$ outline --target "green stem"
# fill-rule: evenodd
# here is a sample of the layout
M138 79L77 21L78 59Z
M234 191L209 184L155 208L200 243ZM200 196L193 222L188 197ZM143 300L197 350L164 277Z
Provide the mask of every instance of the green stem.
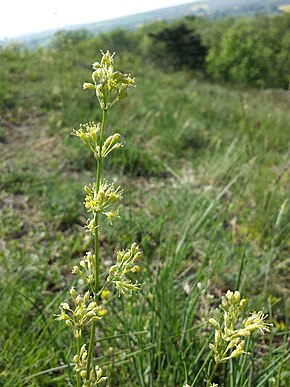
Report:
M93 322L92 325L90 337L90 341L89 345L87 361L86 374L86 379L89 380L90 372L91 361L93 349L94 343L95 330L96 326L95 322Z
M80 339L78 338L76 339L77 347L77 353L79 357L80 355ZM77 371L77 387L80 387L80 371Z
M96 213L95 216L95 271L95 287L94 294L95 302L97 302L96 298L98 293L99 287L99 229L98 224L99 220L98 213ZM100 187L101 177L102 152L103 140L106 121L106 117L107 111L103 109L101 128L99 142L99 158L97 162L96 185L96 193L98 193Z
M199 377L199 376L205 367L211 356L211 353L209 353L203 364L195 376L195 378L192 383L191 386L191 387L195 386L195 384L197 381Z
M106 288L112 281L107 281L109 282L106 282L104 286L101 288L97 294L97 296L100 296L102 293Z
M211 373L207 382L206 387L209 387L213 378L218 367L219 363L215 363L215 365Z
M99 217L97 212L95 215L95 221L94 225L95 235L94 241L95 249L95 280L94 297L94 301L97 302L97 295L99 287L99 231L98 227L99 227L98 223Z
M95 261L95 285L93 290L94 296L94 301L96 302L98 301L99 281L99 221L99 217L97 212L94 220L94 231L95 229L94 235L95 235L94 239ZM101 177L102 152L104 132L106 123L106 118L107 110L103 108L102 115L102 119L100 135L99 140L99 158L96 165L96 193L98 193L100 187ZM87 361L86 376L87 381L89 379L94 342L96 324L94 321L92 324L90 338Z

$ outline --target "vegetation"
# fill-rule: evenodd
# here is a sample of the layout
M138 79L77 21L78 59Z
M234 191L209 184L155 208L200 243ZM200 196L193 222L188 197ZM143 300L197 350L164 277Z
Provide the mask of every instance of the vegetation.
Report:
M134 30L148 24L152 24L156 20L162 20L168 22L184 17L199 16L204 16L210 19L218 20L227 17L255 16L260 15L274 15L283 13L288 11L290 3L289 0L221 0L208 1L204 0L198 1L191 2L186 2L180 5L172 6L136 14L130 15L108 20L103 20L95 22L72 26L69 26L65 32L69 34L84 30L93 35L111 31L113 29L117 29ZM38 33L33 33L21 37L21 41L29 48L44 47L49 47L51 45L55 30L49 30Z
M200 71L205 69L205 58L207 53L207 49L203 44L200 37L195 30L194 26L190 26L185 23L179 23L181 22L168 26L164 26L160 31L149 33L149 37L152 38L152 59L164 68L175 70L180 70L185 67L193 71Z
M290 81L289 71L290 59L290 35L289 30L290 18L279 18L274 19L262 18L258 20L253 19L249 20L238 20L231 26L221 33L220 37L211 44L207 59L208 67L208 72L216 78L252 86L265 87L278 87L287 89Z
M277 8L280 10L287 13L290 12L290 4L288 5L281 5Z
M113 299L112 288L117 289L119 296L139 290L139 284L131 282L127 276L140 270L136 262L142 255L135 241L128 250L116 250L116 261L109 269L105 281L101 285L100 276L99 237L102 215L106 218L111 227L119 215L119 210L111 207L123 198L121 187L115 188L114 183L108 183L106 179L102 178L102 166L106 158L112 151L120 149L123 145L120 141L120 133L115 133L107 137L105 132L107 115L108 111L118 102L126 97L128 88L134 86L134 79L129 75L114 70L113 64L114 60L112 55L108 52L102 54L101 62L93 62L92 83L83 83L83 89L94 90L102 111L102 122L96 124L92 122L80 125L80 129L74 130L72 134L78 137L92 153L96 163L96 177L94 183L85 187L86 196L84 204L87 211L92 213L92 218L88 220L85 226L94 238L94 250L87 252L81 261L73 267L72 273L78 276L82 284L81 289L86 291L82 294L78 294L74 286L69 291L75 305L74 309L66 302L60 305L61 312L57 319L64 321L73 334L76 342L76 353L72 360L75 366L77 387L81 385L88 387L97 385L107 380L107 377L102 376L103 370L91 359L94 357L95 339L97 324L107 313L106 304ZM83 344L83 330L89 330L90 334L89 345Z
M120 51L115 68L124 69L136 76L138 86L129 98L112 109L107 126L108 134L123 132L126 146L107 159L103 170L108 179L128 187L114 229L105 223L99 231L100 279L105 280L112 248L118 250L136 240L144 254L138 280L142 285L139 294L126 296L126 303L117 297L106 306L109 315L101 320L96 331L98 343L95 347L98 364L108 378L108 386L201 386L210 380L210 367L217 368L211 382L224 386L288 386L290 378L289 359L289 219L289 140L290 134L289 91L239 88L240 79L232 79L236 84L212 84L207 77L196 79L186 67L181 71L163 72L149 55L152 42L145 29L123 35L131 45L120 49L109 39L120 37L117 33L91 37L77 43L70 39L70 44L29 51L19 46L1 48L1 120L0 124L1 168L0 290L1 296L0 376L2 386L65 386L74 383L73 357L76 349L75 341L64 325L54 319L72 284L83 285L70 272L93 244L93 237L82 229L88 214L79 204L85 199L79 187L95 179L95 161L70 134L83 120L100 121L101 115L92 96L83 92L82 85L100 47ZM239 291L248 301L241 311L247 328L247 316L259 310L273 326L268 334L246 336L244 354L218 366L202 367L216 347L224 360L224 343L213 338L213 318L219 323L215 309L228 289ZM193 25L210 52L210 42L237 21L225 21L214 24L195 20ZM277 24L286 25L288 18L284 15Z

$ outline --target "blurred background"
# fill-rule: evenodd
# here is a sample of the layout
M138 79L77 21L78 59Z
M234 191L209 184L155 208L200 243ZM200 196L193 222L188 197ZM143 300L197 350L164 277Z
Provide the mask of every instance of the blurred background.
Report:
M155 1L113 1L102 4L86 0L75 4L63 1L45 3L28 1L3 4L0 19L0 290L1 297L0 386L72 386L74 382L70 364L75 345L65 327L54 319L59 304L67 299L68 290L75 280L70 269L91 248L92 240L83 228L87 214L82 204L84 197L83 186L94 180L94 163L84 146L70 134L81 123L100 120L101 114L94 94L82 89L83 82L91 82L91 64L100 59L100 50L115 52L115 68L133 74L137 85L121 103L108 113L107 133L122 133L126 146L106 160L105 176L124 187L124 200L120 211L122 215L115 228L103 223L100 238L103 273L111 262L113 249L125 248L136 239L145 253L139 278L143 288L138 298L113 301L108 316L100 326L99 361L109 377L108 386L181 386L194 380L206 356L211 332L206 322L226 290L239 290L248 300L247 311L264 310L273 325L270 335L249 339L246 346L251 355L221 370L217 377L221 386L289 386L289 268L290 234L289 185L290 151L290 1L267 0ZM196 386L202 386L205 375L201 374L196 380Z

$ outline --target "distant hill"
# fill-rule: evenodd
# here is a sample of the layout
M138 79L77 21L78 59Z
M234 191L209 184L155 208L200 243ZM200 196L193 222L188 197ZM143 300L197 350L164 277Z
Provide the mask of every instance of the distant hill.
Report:
M186 16L194 15L212 18L222 18L228 16L235 16L239 15L249 16L259 13L268 14L283 13L290 9L284 5L290 6L290 0L205 0L203 1L197 1L141 13L103 21L99 21L87 24L83 24L73 25L62 28L62 30L71 30L86 29L94 35L111 30L115 28L134 29L146 24L159 20L170 21ZM23 43L27 46L31 48L39 46L49 46L52 40L54 35L59 29L53 29L42 32L30 34L19 37L17 40Z

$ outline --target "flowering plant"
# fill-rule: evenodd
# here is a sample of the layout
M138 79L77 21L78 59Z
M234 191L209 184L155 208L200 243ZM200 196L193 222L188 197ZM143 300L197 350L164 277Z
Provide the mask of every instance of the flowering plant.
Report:
M72 134L78 137L91 151L96 161L96 180L90 185L85 187L85 195L84 206L92 216L87 222L86 227L93 236L94 240L94 251L88 251L79 263L73 267L72 272L80 278L87 288L84 294L79 294L74 286L70 290L73 306L67 302L63 302L60 306L60 313L57 317L58 320L63 320L72 332L76 342L76 353L73 358L74 368L76 372L77 387L86 387L95 386L107 380L99 366L94 364L93 357L93 351L95 343L95 337L96 325L107 313L105 306L108 301L112 292L107 288L116 289L119 295L138 291L140 284L132 283L126 274L138 272L140 268L135 262L143 256L136 243L132 243L131 247L126 250L116 251L116 262L110 267L105 281L101 284L100 277L99 244L100 217L105 216L111 226L119 214L119 208L114 206L122 197L123 192L119 187L115 188L114 183L108 183L106 179L102 179L102 165L105 158L113 151L123 147L119 132L105 138L105 130L107 113L117 102L125 97L129 88L135 85L135 80L128 74L115 71L113 66L114 56L109 51L105 53L101 51L102 55L101 61L93 63L92 83L84 83L83 88L95 91L102 113L102 123L89 122L81 125L78 130L74 130ZM83 343L83 330L90 330L90 338L87 351L87 345Z
M229 289L224 297L223 295L220 306L219 306L222 312L220 319L210 318L209 322L215 329L214 342L209 345L213 355L215 364L208 380L207 386L213 385L211 382L218 366L222 363L224 363L231 359L238 357L244 353L245 342L244 338L248 336L253 332L258 331L263 334L269 331L270 324L265 323L266 316L261 311L251 313L248 317L241 321L240 320L241 314L246 304L246 299L241 298L239 291L232 292Z

